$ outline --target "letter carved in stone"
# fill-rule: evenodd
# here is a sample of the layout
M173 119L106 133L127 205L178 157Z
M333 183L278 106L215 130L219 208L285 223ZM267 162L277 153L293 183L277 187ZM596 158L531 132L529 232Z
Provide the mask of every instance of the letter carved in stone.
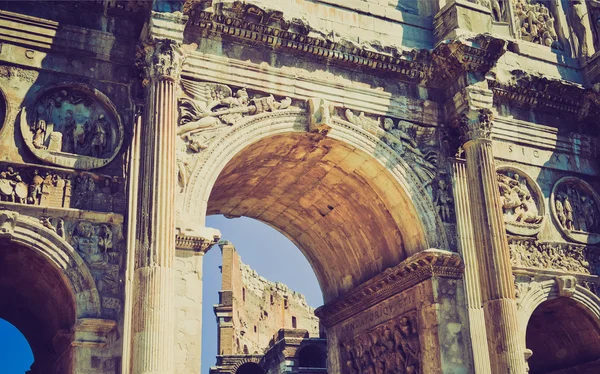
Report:
M596 244L600 242L600 214L598 203L600 200L594 189L588 184L582 180L572 177L565 177L558 181L555 185L551 194L550 203L553 216L558 227L566 237L573 240L581 243Z
M536 233L540 230L544 217L544 206L541 191L535 182L522 171L508 167L502 167L497 171L500 201L503 210L504 220L507 231L515 234L524 235L532 235Z
M20 123L21 132L26 144L36 157L47 163L77 169L89 170L104 166L114 159L123 142L124 130L115 108L106 96L95 90L80 84L66 84L51 88L43 92L31 107L22 109Z
M419 339L414 316L405 315L387 322L342 343L342 374L385 374L389 373L406 374L420 374L420 354Z

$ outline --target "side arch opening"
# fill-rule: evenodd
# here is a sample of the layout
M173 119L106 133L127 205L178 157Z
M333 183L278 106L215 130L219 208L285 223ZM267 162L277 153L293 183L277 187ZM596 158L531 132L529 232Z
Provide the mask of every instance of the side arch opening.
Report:
M34 356L34 362L31 367L30 374L45 373L63 374L72 372L72 329L76 320L76 302L65 276L45 258L31 248L4 240L0 240L0 309L0 318L4 319L21 331L30 345Z
M590 374L600 372L600 328L599 321L587 310L572 298L560 297L542 303L535 309L528 323L526 334L526 347L534 352L528 361L531 374L551 373L556 374L569 373Z
M257 364L252 362L248 362L240 366L235 372L235 374L265 374L265 371Z

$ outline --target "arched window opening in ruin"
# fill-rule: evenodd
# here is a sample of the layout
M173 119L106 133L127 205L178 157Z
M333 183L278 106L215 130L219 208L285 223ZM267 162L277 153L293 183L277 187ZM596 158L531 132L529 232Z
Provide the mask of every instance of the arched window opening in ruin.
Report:
M22 333L13 325L9 322L3 319L0 319L0 349L0 362L4 371L8 373L23 373L29 370L34 360L32 351L28 341Z
M258 364L254 363L246 363L242 365L236 370L236 374L265 374L265 372Z
M533 313L528 323L526 335L526 347L534 353L528 360L531 374L556 373L568 373L591 374L600 372L600 331L599 321L588 311L582 306L572 299L562 297L541 303Z
M0 241L0 301L0 317L14 326L23 334L30 346L33 353L34 362L31 366L31 374L46 373L55 373L68 374L72 372L72 331L76 319L74 298L66 279L64 275L50 263L47 259L30 248L12 243Z
M312 344L304 347L300 349L298 356L299 362L299 367L306 368L325 368L326 364L325 353L317 346Z

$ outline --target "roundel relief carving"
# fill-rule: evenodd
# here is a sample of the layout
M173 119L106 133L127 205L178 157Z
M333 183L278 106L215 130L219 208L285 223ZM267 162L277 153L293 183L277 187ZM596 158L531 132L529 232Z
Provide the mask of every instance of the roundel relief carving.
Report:
M497 171L500 199L505 225L508 232L519 235L533 235L540 231L544 218L544 213L543 195L538 185L527 175L523 172L515 168L507 167L501 167Z
M79 84L64 84L44 91L32 105L22 110L20 127L25 142L34 155L43 161L52 164L71 168L88 170L102 167L112 161L118 152L122 144L124 131L116 110L108 98L98 91Z
M551 196L551 208L554 219L558 227L569 239L582 243L595 244L600 242L600 212L598 208L598 203L600 199L598 195L590 185L582 180L574 177L566 177L561 179L554 185Z

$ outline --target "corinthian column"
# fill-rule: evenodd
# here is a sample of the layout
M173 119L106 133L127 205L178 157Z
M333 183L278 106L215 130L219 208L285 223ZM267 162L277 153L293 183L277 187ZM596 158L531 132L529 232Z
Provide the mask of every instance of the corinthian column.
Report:
M134 270L132 338L132 370L134 374L149 373L156 374L160 373L171 374L175 372L174 363L174 274L173 269L175 257L175 212L174 207L176 163L175 145L177 110L175 93L183 58L183 54L178 43L167 39L155 39L143 45L138 54L138 62L145 75L146 94L144 123L141 129L140 171L136 233L136 249Z
M489 107L475 110L471 107L460 116L461 132L463 136L467 167L467 172L474 239L480 279L484 314L491 368L493 374L511 373L526 374L524 355L525 350L519 337L517 314L509 250L500 202L496 171L492 149L491 133L493 113Z

